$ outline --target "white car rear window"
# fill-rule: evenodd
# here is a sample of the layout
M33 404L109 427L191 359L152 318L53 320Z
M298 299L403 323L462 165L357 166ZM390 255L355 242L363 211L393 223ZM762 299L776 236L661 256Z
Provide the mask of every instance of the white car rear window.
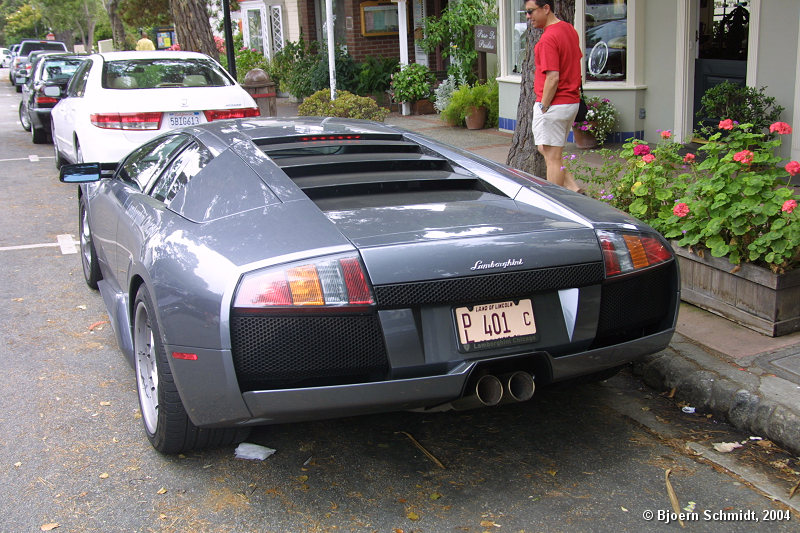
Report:
M104 66L102 80L102 87L110 89L143 89L173 87L213 87L228 86L234 84L229 76L213 61L204 59L157 58L159 59L143 59L121 60L107 62Z

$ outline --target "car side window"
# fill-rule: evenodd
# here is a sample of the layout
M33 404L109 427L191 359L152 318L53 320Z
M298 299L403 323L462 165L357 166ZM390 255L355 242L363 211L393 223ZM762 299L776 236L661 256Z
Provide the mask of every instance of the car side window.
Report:
M117 173L118 178L142 191L146 191L149 184L155 176L165 169L178 149L186 143L188 139L185 135L173 135L165 137L161 137L140 147L128 156L121 165Z
M93 62L89 60L84 63L75 73L70 82L67 91L67 95L70 97L83 97L87 81Z
M211 153L195 141L176 157L168 168L156 181L150 193L156 199L164 202L168 205L178 192L197 174L205 167L212 158Z

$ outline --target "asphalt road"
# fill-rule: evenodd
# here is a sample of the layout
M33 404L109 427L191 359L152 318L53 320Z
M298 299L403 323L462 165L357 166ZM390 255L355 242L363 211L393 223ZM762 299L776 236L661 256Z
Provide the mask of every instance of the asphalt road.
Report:
M763 494L772 488L784 494L799 474L798 460L775 448L750 442L731 454L738 476L688 451L686 444L708 448L711 443L750 440L713 419L687 414L661 392L649 390L626 372L606 383L538 390L531 402L501 408L433 414L400 413L258 428L248 440L278 450L263 462L234 459L234 447L169 458L152 450L142 430L132 370L116 347L101 297L84 283L78 255L67 248L77 236L76 188L58 183L51 145L34 145L17 121L18 94L7 84L7 71L0 70L0 341L0 533L51 530L62 532L251 532L325 531L436 532L681 531L678 521L667 522L672 509L664 476L667 471L680 507L696 512L685 519L691 531L797 531L800 515ZM445 466L441 469L412 442L409 435Z

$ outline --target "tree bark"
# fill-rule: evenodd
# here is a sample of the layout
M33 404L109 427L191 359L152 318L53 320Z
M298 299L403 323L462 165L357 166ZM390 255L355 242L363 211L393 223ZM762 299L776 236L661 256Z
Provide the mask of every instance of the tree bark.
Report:
M535 101L534 84L534 76L535 66L533 49L542 34L542 30L533 28L529 25L525 35L527 46L521 69L521 83L516 125L512 140L511 148L508 155L507 164L513 167L537 176L546 177L546 166L544 158L538 151L533 138L532 129L532 118ZM572 24L574 20L575 0L556 0L556 14L559 19L564 20Z
M104 2L109 18L112 31L112 38L115 50L124 50L126 46L125 42L126 40L124 25L118 13L118 8L119 0L104 0Z
M217 60L219 59L212 32L205 0L170 0L170 9L175 26L177 39L182 50L201 52Z

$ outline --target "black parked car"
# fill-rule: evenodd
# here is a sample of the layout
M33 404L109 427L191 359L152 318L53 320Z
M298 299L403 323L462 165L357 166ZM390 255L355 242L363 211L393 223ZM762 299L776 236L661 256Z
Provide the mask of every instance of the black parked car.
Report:
M58 102L73 74L85 59L83 57L65 54L50 53L43 55L36 59L27 82L22 87L22 99L19 106L19 117L23 128L32 133L32 141L36 144L41 144L47 142L51 127L50 113L52 109Z
M57 52L67 52L68 50L64 42L44 40L23 40L11 64L9 76L11 82L15 85L17 92L21 92L21 87L25 82L29 74L31 66L28 60L28 56L33 52L39 50L43 50Z

